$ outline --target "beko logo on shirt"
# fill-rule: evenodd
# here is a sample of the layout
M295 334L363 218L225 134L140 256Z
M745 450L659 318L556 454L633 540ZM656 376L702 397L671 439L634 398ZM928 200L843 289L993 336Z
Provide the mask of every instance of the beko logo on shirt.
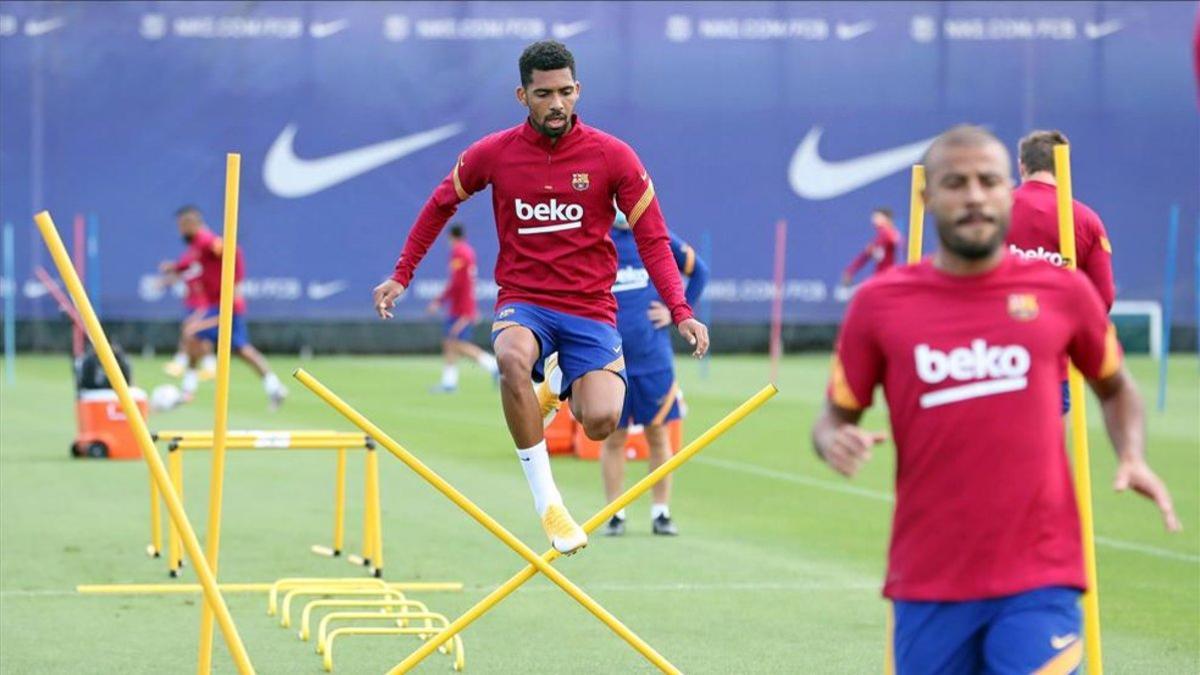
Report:
M582 205L567 203L560 203L555 199L551 199L549 203L528 204L518 198L515 203L515 210L517 218L522 221L532 221L550 224L518 228L518 234L536 234L581 228L584 211Z
M1023 258L1029 260L1040 260L1048 262L1056 266L1061 267L1066 266L1066 260L1059 252L1046 249L1040 245L1036 250L1024 250L1011 243L1009 247L1010 252Z
M918 344L914 350L916 368L919 379L928 384L939 384L947 380L967 383L923 394L920 398L921 408L929 408L981 397L1022 390L1027 387L1031 360L1030 351L1019 345L989 346L985 339L974 339L969 347L959 347L946 352L931 348L928 344Z

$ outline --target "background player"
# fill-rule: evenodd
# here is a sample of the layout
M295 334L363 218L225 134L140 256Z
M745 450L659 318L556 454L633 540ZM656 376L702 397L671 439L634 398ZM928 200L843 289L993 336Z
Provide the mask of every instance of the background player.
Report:
M813 439L817 453L838 472L852 477L886 436L856 426L878 383L884 386L897 452L896 503L884 594L894 602L893 649L897 673L1070 672L1081 662L1079 595L1085 584L1079 521L1057 403L1060 360L1069 354L1099 397L1106 426L1119 460L1114 485L1117 490L1133 489L1155 501L1169 531L1180 527L1166 487L1145 462L1143 405L1134 382L1122 365L1120 348L1099 296L1084 276L1006 254L1003 246L1012 200L1009 157L1003 145L981 127L956 127L942 134L927 151L925 201L936 222L940 245L932 260L894 270L865 284L853 298L841 329L825 409L814 426Z
M561 373L561 396L570 398L573 413L590 439L603 440L617 427L624 399L625 377L620 338L615 327L616 304L611 292L616 270L616 257L609 236L617 205L627 214L648 273L663 297L680 332L702 357L708 346L707 327L692 318L670 250L666 227L648 173L628 144L580 122L574 111L580 92L572 54L559 42L543 41L530 45L519 58L520 83L515 97L528 111L528 118L518 126L486 136L467 148L424 206L408 236L392 276L374 289L374 307L382 319L390 318L392 305L410 283L414 270L460 202L490 185L500 247L495 273L500 290L493 327L493 343L501 374L501 398L506 419L546 534L560 553L571 553L586 545L587 536L567 512L552 476L543 433L543 418L555 408L542 409L530 381L546 377L542 359L555 352Z
M878 274L892 267L895 260L895 251L901 237L894 225L892 209L885 207L879 207L872 210L871 221L876 233L874 238L852 261L843 272L840 283L844 287L850 286L856 274L870 261L874 261L875 265L874 273Z
M1033 132L1020 140L1018 150L1021 185L1014 191L1011 224L1006 240L1010 251L1025 258L1038 259L1060 266L1067 266L1060 253L1053 146L1068 143L1066 136L1059 130ZM1112 249L1103 223L1096 212L1078 200L1074 200L1073 208L1076 243L1077 267L1094 285L1107 310L1111 310L1115 297L1115 286L1112 265ZM1067 378L1067 368L1065 360L1061 369L1062 410L1065 415L1071 406Z
M429 313L436 314L443 305L446 310L442 348L445 363L440 384L433 390L438 393L451 393L457 390L459 376L457 362L459 355L473 359L493 377L498 379L499 373L496 358L470 341L471 330L478 320L478 312L475 295L475 284L477 272L475 251L466 240L463 226L459 223L450 225L448 241L450 248L449 275L445 290L426 308Z
M1059 130L1032 132L1020 141L1018 166L1021 184L1013 193L1011 225L1006 240L1010 250L1025 257L1041 259L1060 266L1068 264L1060 258L1055 171L1053 153L1054 146L1068 144L1068 138ZM1112 249L1104 224L1094 210L1075 199L1073 205L1076 244L1077 268L1091 280L1107 309L1111 309L1115 299L1115 287L1112 263Z
M193 251L190 247L176 260L169 260L161 262L159 269L163 276L161 283L166 288L177 282L183 282L185 290L183 300L185 314L180 326L180 336L176 354L163 368L169 376L181 378L181 403L191 402L200 379L211 379L215 374L215 359L194 336L190 327L193 323L203 319L208 308L207 301L200 279L200 266L194 258Z
M221 279L222 239L206 227L201 211L195 206L187 205L177 210L176 217L180 234L188 245L188 251L180 260L188 265L196 263L200 266L199 280L206 300L206 307L202 318L189 322L185 328L185 333L203 348L204 354L211 354L217 340ZM287 396L287 390L270 368L264 356L250 343L244 317L246 307L244 299L235 287L234 314L232 318L231 351L252 367L260 376L272 410L276 409ZM244 275L244 257L240 248L237 252L235 279L239 283Z
M612 290L618 304L617 325L622 340L628 381L625 408L617 428L603 443L601 457L602 474L606 499L611 502L622 493L625 473L625 449L629 424L641 424L649 449L648 470L652 471L669 459L672 451L667 424L683 416L681 394L675 378L670 334L664 329L672 323L670 313L649 283L649 276L642 263L625 214L618 212L612 235L618 258L617 280ZM671 248L677 267L688 279L685 295L689 304L695 306L708 280L708 268L691 247L671 233ZM671 475L653 486L651 512L652 532L657 535L677 535L678 531L671 518L669 506ZM626 514L623 508L607 524L605 535L616 536L624 533Z

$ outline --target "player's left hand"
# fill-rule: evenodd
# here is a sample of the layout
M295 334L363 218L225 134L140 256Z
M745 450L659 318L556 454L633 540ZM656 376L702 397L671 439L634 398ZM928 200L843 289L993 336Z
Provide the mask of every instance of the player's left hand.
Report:
M678 325L679 334L691 345L695 347L693 356L697 358L702 358L707 352L709 345L708 329L705 325L694 318L687 318Z
M672 318L669 310L663 303L656 301L651 301L647 314L648 318L656 330L668 326L672 323Z
M1169 491L1166 486L1143 459L1122 459L1118 465L1113 485L1115 491L1122 492L1131 488L1136 492L1154 501L1161 513L1167 530L1173 532L1180 531L1182 526L1174 509Z

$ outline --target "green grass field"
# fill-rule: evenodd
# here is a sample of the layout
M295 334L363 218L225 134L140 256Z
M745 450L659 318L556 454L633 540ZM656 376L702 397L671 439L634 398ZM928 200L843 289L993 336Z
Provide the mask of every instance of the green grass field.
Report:
M879 596L890 515L891 453L882 452L853 483L839 478L813 457L807 434L822 397L827 355L787 358L777 397L678 472L672 509L683 536L667 540L649 535L648 498L631 507L629 535L616 541L597 536L586 552L555 564L685 672L778 672L879 672L884 652L886 604ZM180 673L195 670L200 597L83 597L72 591L78 583L167 582L163 562L147 559L147 472L140 462L72 461L66 452L75 427L68 363L63 357L23 357L18 360L18 382L0 395L0 671L7 673L93 672ZM1149 502L1108 490L1115 461L1090 404L1105 663L1113 673L1200 673L1200 399L1195 358L1173 359L1168 415L1149 412L1151 460L1170 485L1186 531L1169 537ZM537 550L546 548L490 382L478 370L465 369L460 394L438 398L425 393L440 371L436 358L318 358L303 365ZM311 556L309 544L328 543L332 521L333 455L325 453L231 452L227 464L220 574L223 581L264 581L286 576L348 576L362 573L343 562ZM466 591L415 596L452 618L523 566L523 561L386 453L381 456L386 575L391 580L459 580ZM652 670L641 657L549 582L538 577L464 632L468 672L643 672ZM685 437L691 439L764 384L769 370L763 358L716 358L706 379L695 364L681 361L679 372L690 408ZM229 595L233 616L260 673L321 673L313 648L267 616L261 595ZM351 428L296 381L284 409L269 415L261 389L246 368L234 364L232 428ZM338 673L381 673L416 648L415 637L349 637L337 647ZM581 520L604 505L597 464L555 459L555 474L570 507ZM191 521L202 535L206 519L209 454L188 455L185 500ZM152 418L151 428L211 426L212 386L204 385L194 405ZM361 507L358 457L350 464L348 543L357 548ZM166 380L157 361L135 360L136 380L147 389ZM1132 368L1151 404L1156 378L1155 363L1133 358ZM216 670L235 672L218 635ZM420 671L445 672L448 658L435 654ZM280 374L298 365L293 359L275 358ZM883 427L884 416L874 410L866 424ZM644 464L634 464L629 481L644 472Z

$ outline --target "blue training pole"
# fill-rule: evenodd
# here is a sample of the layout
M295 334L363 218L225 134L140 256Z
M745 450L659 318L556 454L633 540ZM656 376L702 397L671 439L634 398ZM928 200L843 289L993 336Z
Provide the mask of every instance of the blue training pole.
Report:
M1159 384L1157 406L1159 412L1165 411L1166 402L1167 381L1169 354L1171 350L1171 334L1174 287L1176 279L1176 253L1178 244L1179 206L1175 204L1171 206L1166 251L1163 298L1162 329L1162 337L1163 341L1159 372Z
M18 287L15 270L15 263L13 226L6 222L3 226L2 236L3 250L3 277L7 285L5 289L4 302L3 342L4 346L6 380L9 385L15 384L15 304Z
M100 224L97 214L89 214L86 223L86 290L96 313L101 315L101 292L100 275L99 236Z
M710 232L706 229L702 232L700 241L701 259L707 264L710 271L709 276L709 283L713 280L712 249ZM700 321L711 329L711 295L706 292L700 297L699 304ZM709 373L709 364L711 360L711 355L707 355L707 357L699 361L699 373L701 378L707 380Z

